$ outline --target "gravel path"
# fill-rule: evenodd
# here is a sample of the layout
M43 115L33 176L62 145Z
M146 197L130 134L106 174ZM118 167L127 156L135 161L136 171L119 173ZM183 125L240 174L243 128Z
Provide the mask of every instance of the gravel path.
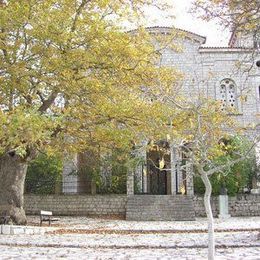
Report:
M207 223L205 219L199 219L193 222L131 222L120 220L113 220L82 218L68 218L63 217L55 232L43 235L0 235L0 259L113 259L202 259L206 259L207 253L207 234L205 231ZM217 259L233 259L231 260L244 259L260 260L260 240L257 238L260 230L260 217L253 218L234 218L224 221L216 220L216 228L220 231L216 233L216 249ZM29 219L30 223L37 223L37 218L31 216Z

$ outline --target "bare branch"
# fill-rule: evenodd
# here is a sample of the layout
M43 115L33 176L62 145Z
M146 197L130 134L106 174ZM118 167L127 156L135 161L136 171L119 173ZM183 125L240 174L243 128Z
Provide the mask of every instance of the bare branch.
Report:
M228 162L223 165L218 166L211 169L207 171L206 172L208 176L209 174L209 176L213 174L214 173L222 171L225 169L230 167L241 161L245 160L248 156L254 147L256 146L257 142L254 142L250 148L248 150L246 154L237 159L233 160L232 160Z

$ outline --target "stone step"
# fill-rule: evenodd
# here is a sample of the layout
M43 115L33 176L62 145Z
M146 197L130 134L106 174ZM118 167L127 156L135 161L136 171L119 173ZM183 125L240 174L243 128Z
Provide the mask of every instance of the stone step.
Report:
M32 235L38 234L36 235L42 235L49 231L53 231L59 228L54 227L43 227L29 226L25 226L7 225L0 225L0 236L1 234L6 235L19 235L23 234Z
M195 213L194 209L193 198L189 196L179 195L133 195L128 197L126 208L126 219L129 220L175 220L175 221L182 220L195 220Z

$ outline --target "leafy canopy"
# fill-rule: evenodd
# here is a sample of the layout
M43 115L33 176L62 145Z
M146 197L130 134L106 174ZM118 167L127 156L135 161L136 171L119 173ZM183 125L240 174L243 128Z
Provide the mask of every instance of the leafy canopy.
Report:
M245 31L257 33L255 32L259 31L260 15L260 4L259 0L252 0L248 1L240 0L195 0L194 3L195 11L200 13L203 18L208 20L216 18L220 20L223 25L228 27L238 32Z
M228 145L224 144L223 140L227 139L230 132L235 133L243 132L238 123L230 116L229 112L234 110L230 110L222 111L221 102L200 96L196 102L188 104L184 108L180 110L181 116L174 118L172 125L174 126L181 124L183 128L178 130L179 140L182 140L181 144L176 142L176 148L183 152L185 163L193 166L196 173L211 175L217 172L223 172L247 155L252 147L251 145L249 150L244 149L239 150L239 153L231 156L227 151L232 148ZM232 145L236 145L234 141ZM236 149L233 146L232 149Z
M140 132L149 136L156 136L160 129L166 123L164 104L158 100L151 103L145 98L142 86L146 86L146 91L153 93L157 91L156 87L160 81L160 88L166 91L171 88L180 75L174 69L158 67L159 55L145 30L141 28L130 33L126 33L120 26L124 21L139 22L143 7L150 5L156 5L163 6L163 1L147 0L123 1L113 0L23 0L19 1L9 0L0 4L0 146L0 154L14 152L26 158L34 157L35 151L44 149L50 152L59 150L78 151L94 145L122 147L130 147L131 141L143 138Z
M237 135L235 136L228 136L220 141L220 145L223 151L223 155L214 158L215 165L226 165L229 161L236 160L238 156L245 154L250 151L248 158L245 158L237 163L226 168L218 172L216 171L210 178L212 185L212 191L214 195L219 195L221 187L226 187L229 195L234 195L239 192L243 192L245 188L250 188L251 186L252 179L255 173L255 161L254 152L255 151L251 150L252 144L246 137ZM200 178L196 177L195 180L195 187L194 185L195 192L204 194L205 188Z

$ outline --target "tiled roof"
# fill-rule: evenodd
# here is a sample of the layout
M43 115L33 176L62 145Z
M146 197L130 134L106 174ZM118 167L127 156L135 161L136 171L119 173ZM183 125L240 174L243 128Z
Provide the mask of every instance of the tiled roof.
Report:
M206 46L201 46L200 48L199 46L199 51L204 52L202 51L207 52L212 52L210 51L215 52L217 51L222 52L250 52L254 50L253 48L239 47L225 47L211 46L213 47L209 46L210 47Z
M231 47L217 46L201 46L200 49L241 49L252 50L252 48L242 47Z
M198 38L202 41L203 45L206 41L206 37L200 35L186 30L174 27L160 26L152 26L150 27L145 27L145 29L149 31L156 30L169 30L169 31L174 29L185 33L189 34ZM130 30L130 32L133 31L135 31L135 28L134 30Z
M191 34L195 36L200 37L206 40L206 37L204 36L202 36L193 32L186 30L174 27L160 26L153 26L151 27L146 27L146 29L167 29L171 30L172 29L176 29L176 30Z

